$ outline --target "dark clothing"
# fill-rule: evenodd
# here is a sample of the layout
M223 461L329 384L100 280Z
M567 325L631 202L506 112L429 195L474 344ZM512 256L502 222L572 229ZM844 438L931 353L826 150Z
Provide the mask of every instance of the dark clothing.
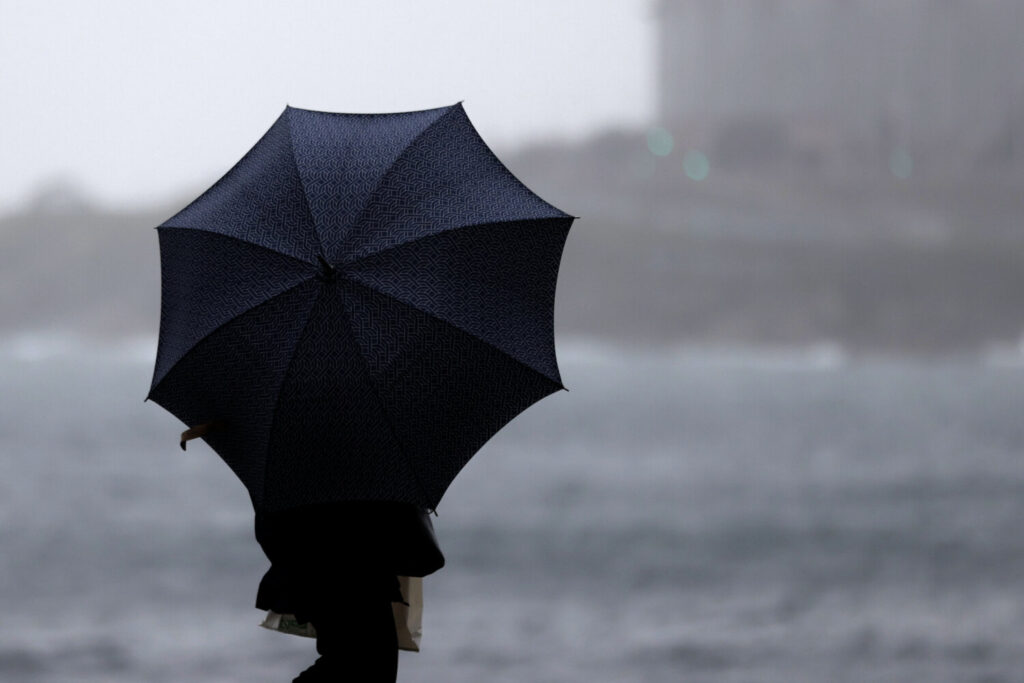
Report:
M445 561L435 537L428 513L410 504L372 501L360 501L309 506L276 512L256 510L255 531L257 540L272 563L260 584L256 600L256 608L295 615L301 622L317 605L351 601L353 592L363 594L373 585L373 593L386 594L389 600L399 600L396 575L426 576L443 567Z
M340 672L363 672L361 680L377 682L395 681L397 674L398 642L391 602L402 600L397 575L424 576L441 568L445 560L438 546L428 514L413 505L379 502L353 502L302 507L280 512L256 511L255 536L272 564L261 581L255 607L284 614L294 614L299 623L311 622L317 633L317 651L323 657L297 680L340 680Z
M359 581L355 590L346 593L342 602L335 604L324 602L319 610L315 610L308 616L317 632L316 650L329 662L333 662L335 671L347 673L344 680L349 680L353 672L360 672L359 680L370 682L393 683L397 678L398 655L398 638L391 604L394 599L391 594L398 587L394 577L378 576L374 584L370 578Z

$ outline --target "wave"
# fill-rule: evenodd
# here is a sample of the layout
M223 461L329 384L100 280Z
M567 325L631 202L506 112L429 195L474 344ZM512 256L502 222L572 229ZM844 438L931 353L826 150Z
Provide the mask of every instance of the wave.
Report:
M805 345L779 346L687 344L657 345L621 344L595 337L562 336L557 343L559 361L575 364L620 365L625 361L659 364L694 364L729 367L750 367L762 369L806 370L828 370L844 367L850 360L849 354L840 343L828 340Z
M1024 367L1024 337L1018 344L992 344L982 349L981 354L982 361L986 366L998 368L1020 368Z

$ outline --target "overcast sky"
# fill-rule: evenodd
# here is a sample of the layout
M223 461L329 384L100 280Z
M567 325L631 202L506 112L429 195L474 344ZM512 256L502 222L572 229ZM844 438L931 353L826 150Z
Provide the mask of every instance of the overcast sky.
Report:
M0 0L0 214L14 208L43 183L58 178L71 179L106 204L142 204L175 197L221 175L262 135L287 104L303 108L351 112L396 111L436 107L461 100L483 137L499 149L553 137L582 137L604 127L641 125L654 114L651 0L337 0L333 2L270 1L58 2Z

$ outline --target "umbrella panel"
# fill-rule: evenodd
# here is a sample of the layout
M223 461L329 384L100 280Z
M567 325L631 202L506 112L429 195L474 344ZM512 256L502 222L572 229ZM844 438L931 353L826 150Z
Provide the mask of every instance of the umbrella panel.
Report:
M531 404L562 386L486 342L401 301L345 279L326 284L314 279L294 287L222 326L183 357L152 394L152 398L190 425L216 420L220 425L205 438L248 487L255 503L269 510L335 500L395 500L435 507L459 470L497 430Z
M314 266L264 247L211 231L165 227L158 230L162 269L161 314L161 333L152 386L156 386L173 366L194 346L222 325L273 297L309 279L316 270Z
M407 454L394 429L393 422L373 375L353 334L352 324L344 304L346 286L340 280L322 285L279 391L267 451L267 483L262 494L262 506L271 509L330 501L368 499L426 502Z
M182 357L151 392L149 397L190 426L215 421L220 424L204 438L226 462L252 493L263 490L264 458L278 392L319 289L317 280L307 280L225 323L197 344Z

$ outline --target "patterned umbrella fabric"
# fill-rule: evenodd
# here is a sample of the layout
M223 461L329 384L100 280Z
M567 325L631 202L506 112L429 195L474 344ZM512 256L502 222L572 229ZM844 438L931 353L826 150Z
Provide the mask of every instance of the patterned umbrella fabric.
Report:
M260 141L215 185L158 228L162 275L160 338L149 397L190 426L209 425L202 436L246 485L255 506L270 510L345 500L390 500L435 508L456 474L492 435L531 404L562 388L554 347L554 296L561 255L573 218L531 193L491 152L471 124L461 104L436 109L394 114L342 114L287 108Z

